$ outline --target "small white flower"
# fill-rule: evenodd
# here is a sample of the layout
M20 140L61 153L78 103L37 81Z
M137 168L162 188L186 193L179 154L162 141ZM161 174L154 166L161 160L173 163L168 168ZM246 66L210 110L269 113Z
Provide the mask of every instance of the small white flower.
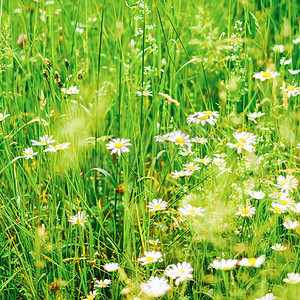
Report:
M77 86L71 86L69 89L63 88L62 87L62 91L63 93L68 95L79 94L79 88L78 90Z
M295 177L291 175L287 175L286 179L285 177L280 175L280 176L277 177L277 183L279 188L281 188L282 192L289 191L293 192L293 188L294 189L296 190L298 185L298 181Z
M117 139L114 139L107 144L106 145L107 149L112 150L111 153L111 155L115 153L118 153L118 155L121 155L122 152L127 152L131 151L126 147L133 145L129 143L130 139L119 138L115 138Z
M33 146L37 145L38 146L45 146L47 145L55 142L56 141L52 139L53 137L53 135L49 137L48 135L43 135L45 136L39 137L40 141L31 140Z
M33 159L33 155L34 156L38 154L38 152L34 152L32 147L28 147L30 148L26 148L23 152L24 156L27 160L29 159Z
M199 166L194 164L194 162L191 162L182 166L186 167L183 169L187 171L192 171L192 172L196 171L200 171L200 167Z
M290 74L295 75L296 75L300 72L300 68L299 70L292 70L290 69L288 70Z
M166 141L170 139L169 138L170 134L166 134L162 136L155 136L156 142L160 142L161 143Z
M227 156L225 153L216 153L212 155L219 158L223 158Z
M90 291L90 292L87 297L87 298L82 299L84 300L91 300L95 299L95 298L98 294L98 293L95 289L94 291Z
M199 207L193 207L193 206L189 204L182 207L181 207L177 210L184 216L189 216L194 217L199 216L203 216L202 212L206 210Z
M282 251L287 249L288 248L284 246L279 243L280 244L276 243L275 245L271 246L271 250L272 249L276 251Z
M281 87L279 88L283 90L287 93L287 97L290 98L292 95L293 97L297 96L300 92L300 87L297 87L297 84L293 84L295 85L287 85L286 89L285 87Z
M259 79L262 81L264 81L270 79L275 78L275 77L280 75L279 73L270 71L268 68L266 71L262 71L258 73L255 73L253 76L254 78Z
M255 119L262 117L264 114L265 116L265 113L259 112L253 112L255 113L251 113L247 115L249 120L250 120L256 123L257 124L256 120Z
M10 117L10 114L6 114L6 112L3 113L5 114L1 113L0 114L0 122L4 121L9 115Z
M217 157L213 159L212 163L219 167L226 167L226 161L224 159Z
M215 125L219 116L219 113L216 111L205 111L201 112L196 112L188 117L187 120L188 124L193 123L199 124L200 122L203 127L206 123L212 124L210 125Z
M148 243L152 245L157 245L161 242L157 239L155 240L153 239L151 239L146 241L148 242Z
M292 60L292 58L288 59L288 60L284 57L280 59L280 64L282 65L286 65L291 64Z
M112 272L116 271L120 269L120 267L118 263L108 263L104 265L103 268L108 272Z
M300 282L300 274L298 273L288 273L287 276L288 278L283 279L283 281L291 284L295 284L299 282Z
M211 162L211 158L210 158L206 156L205 157L201 159L202 158L195 158L194 161L202 163L206 165Z
M243 217L252 217L255 213L255 209L256 211L255 207L251 207L250 205L247 205L246 208L242 207L240 207L238 213L237 211L236 215L241 215Z
M248 195L252 197L253 199L258 200L259 200L265 197L265 192L264 194L261 190L259 191L248 191Z
M273 51L275 52L282 53L284 50L284 46L282 45L276 45L273 47Z
M296 44L300 43L300 36L298 37L294 40L293 41L294 44Z
M253 300L275 300L276 298L277 297L272 294L274 293L269 293L264 296L260 298L256 298Z
M191 147L188 147L188 149L184 148L183 149L182 151L179 151L179 154L183 156L187 156L195 153L191 151Z
M44 152L56 152L60 150L67 149L69 148L70 143L68 142L66 143L58 144L54 146L50 145L49 144L49 148L45 149Z
M145 283L141 283L140 285L141 289L145 295L146 294L149 297L159 297L164 295L168 292L167 291L171 289L171 286L168 284L166 279L162 277L163 278L157 277L153 277L153 276Z
M191 141L189 139L189 135L186 135L179 130L174 132L173 132L169 134L169 141L173 142L177 145L183 146L184 145L189 146L187 147L191 146Z
M111 283L111 280L107 279L101 280L94 279L96 283L94 286L97 287L104 288L108 287Z
M254 267L260 267L261 265L265 260L265 255L263 255L257 258L243 258L240 262L239 260L238 265L249 267L253 266Z
M153 211L165 210L166 209L168 205L167 202L166 202L161 199L154 199L146 206L148 207L150 212Z
M86 216L84 216L84 213L80 211L78 211L77 215L71 216L69 220L68 221L75 225L82 225L80 226L84 227L84 223L88 222L87 221Z
M215 269L222 270L226 271L232 269L237 264L238 260L236 259L231 259L227 260L223 259L221 261L215 260L210 264L211 267Z
M300 202L298 203L297 203L293 206L295 207L291 207L291 211L292 209L295 213L300 214Z
M285 212L287 208L284 206L280 204L278 204L274 202L271 203L272 208L269 209L275 213L280 214L281 214Z
M287 221L283 223L283 226L288 229L294 230L299 226L299 222L298 221L294 221L294 222L290 220L287 220Z
M175 170L174 172L171 172L172 178L183 178L187 176L191 176L193 172L189 171L182 170L180 171Z
M192 138L191 141L197 143L203 144L207 143L207 139L198 137L197 135L196 137Z
M164 272L165 275L174 280L175 280L175 284L178 285L180 281L181 282L188 279L192 279L193 277L192 273L193 269L190 263L182 262L184 263L177 263L177 265L173 264L168 266Z
M151 263L156 262L161 260L162 256L161 252L151 251L145 251L144 253L145 257L140 258L136 259L139 261L144 265Z

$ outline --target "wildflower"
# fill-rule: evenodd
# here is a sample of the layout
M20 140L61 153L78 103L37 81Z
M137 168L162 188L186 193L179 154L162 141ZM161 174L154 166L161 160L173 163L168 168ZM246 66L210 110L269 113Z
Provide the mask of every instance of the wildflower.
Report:
M193 207L193 206L189 204L182 207L181 207L177 210L184 216L189 216L194 217L199 216L203 216L202 212L206 210L199 207Z
M276 45L273 47L273 51L278 53L282 53L284 50L284 46L282 45Z
M277 297L272 294L274 293L269 293L264 296L260 298L256 298L253 300L275 300Z
M87 221L86 217L85 217L83 212L79 211L78 211L77 215L72 216L68 221L75 225L82 225L80 226L84 227L84 223L88 222Z
M140 258L136 259L139 261L144 265L151 263L156 262L160 260L161 260L162 256L161 252L157 251L159 252L153 251L148 251L150 252L145 251L144 253L145 257Z
M296 44L300 43L300 36L298 37L294 40L293 41L294 44Z
M191 141L197 143L203 144L207 143L207 139L198 137L197 135L196 137L192 138Z
M250 205L247 205L246 208L240 207L238 213L237 211L236 215L241 215L243 217L252 217L255 213L255 209L256 211L255 207L251 207Z
M272 249L276 251L282 251L287 249L288 248L284 246L279 243L280 244L276 243L275 245L271 246L271 250Z
M107 279L101 280L94 279L96 283L94 286L97 287L104 288L108 287L111 283L111 280Z
M214 157L222 158L228 156L224 153L217 153L212 155L216 156Z
M224 159L220 158L216 157L218 158L214 158L212 162L214 164L218 166L219 167L225 167L226 165L226 161Z
M183 165L185 168L184 170L189 171L189 170L193 172L196 171L200 171L200 167L199 166L194 164L194 162L190 162L190 163Z
M55 146L49 145L49 148L45 149L44 152L56 152L60 150L67 149L69 148L70 143L68 142L66 143L64 143L56 145Z
M27 160L29 159L33 159L33 155L34 156L38 154L38 152L34 152L32 147L28 147L30 148L26 148L23 152L24 156Z
M292 70L290 69L288 70L290 74L295 75L296 75L300 72L300 68L299 70Z
M151 96L152 98L153 95L151 91L143 90L145 91L137 91L137 95L139 96L143 96L146 97Z
M150 297L158 297L162 296L167 293L167 291L171 289L171 286L168 284L166 279L165 278L155 277L151 276L149 280L146 282L141 284L140 286L144 294L145 294Z
M98 293L95 289L94 291L90 291L90 292L87 297L87 298L82 299L84 300L91 300L95 299L95 298L98 294Z
M286 211L286 207L280 204L277 204L274 202L271 203L272 208L269 209L275 213L281 214L285 212Z
M173 142L177 145L181 145L181 146L185 145L189 147L190 145L191 147L191 141L189 139L189 135L186 135L179 130L171 133L170 133L169 137L169 141Z
M280 59L280 65L287 65L291 63L292 62L292 58L288 59L288 60L284 57Z
M68 89L64 88L62 88L63 95L64 94L70 95L79 94L79 88L78 90L77 86L72 86Z
M286 87L281 87L279 88L283 90L288 93L287 94L288 98L292 97L291 96L295 97L296 96L300 93L300 87L297 87L297 84L293 84L295 85L289 85L285 88Z
M151 239L147 241L148 243L152 245L156 245L160 243L160 241L158 239L154 240L155 239Z
M288 273L287 276L288 278L283 279L283 281L291 284L295 284L299 282L300 282L300 274L298 273Z
M4 121L9 115L10 117L10 114L6 114L6 110L3 115L3 113L0 113L0 122Z
M250 120L257 124L256 120L255 119L259 118L264 115L265 115L265 113L259 112L256 113L256 112L252 113L251 113L247 115L249 120Z
M206 156L205 157L201 159L199 158L195 158L194 161L199 162L200 162L206 165L211 162L211 158L210 158Z
M166 202L161 199L153 199L152 202L148 202L150 203L146 206L149 207L149 212L154 211L165 210L166 209L168 205L167 202Z
M269 194L269 197L276 199L279 199L288 197L289 195L288 191L282 192L281 190L280 192L276 192L276 193Z
M206 122L212 125L213 125L216 123L219 116L219 113L216 111L206 111L202 112L196 112L188 117L187 120L188 124L193 123L199 124L200 123L204 126Z
M268 69L264 72L265 71L258 72L260 73L255 73L253 76L254 78L259 79L262 81L273 78L275 78L275 77L280 75L280 74L276 72L272 72Z
M290 208L294 206L295 202L293 198L290 198L286 196L284 197L280 197L279 201L278 202L282 205L288 208Z
M108 272L112 272L120 269L120 265L119 267L118 263L108 263L104 265L103 268Z
M221 261L215 260L210 264L211 267L215 269L222 270L226 271L231 269L237 264L238 260L236 259L231 259L227 260L223 259Z
M248 195L250 195L253 199L258 200L259 200L265 197L265 192L264 194L261 190L259 191L248 191Z
M287 220L287 221L283 223L283 226L288 229L294 230L299 226L299 222L297 221L292 222L291 220Z
M243 258L240 262L239 260L238 265L249 267L253 266L254 267L260 267L261 265L265 260L265 255L263 255L257 258Z
M297 203L293 206L295 207L291 207L291 211L292 209L295 213L300 214L300 202L298 203Z
M237 141L238 142L234 144L232 143L227 143L227 145L231 148L237 148L237 153L241 154L242 149L244 149L249 152L252 152L254 148L252 145L252 144L256 142L256 136L251 133L243 132L239 133L237 132L233 134L233 137L235 137Z
M180 281L181 282L188 279L192 279L193 277L192 273L193 269L190 263L182 262L184 263L177 263L177 265L173 264L168 266L164 272L164 276L165 275L174 280L175 280L175 284L178 285Z
M156 142L163 142L169 139L170 134L166 134L162 136L155 136L156 140Z
M131 146L130 142L129 144L130 139L119 138L115 138L117 139L114 139L107 144L106 145L107 149L112 149L111 154L118 153L118 155L121 155L122 152L127 152L131 151L127 148L127 146Z
M25 43L26 45L27 39L27 35L25 34L20 34L18 38L18 41L17 42L22 49Z
M55 141L56 140L52 140L52 138L53 136L48 137L48 135L43 135L45 136L39 137L40 141L31 140L33 146L37 145L38 146L44 146L48 144L54 143Z
M282 192L289 191L293 192L293 188L294 189L296 190L298 185L298 181L295 177L291 175L287 175L286 179L285 177L280 175L280 176L277 177L277 183L279 187L280 189L281 187Z
M179 154L183 156L187 156L195 153L191 151L191 147L188 147L188 149L183 148L183 151L179 151Z
M187 176L191 176L192 174L192 172L190 170L188 171L183 170L179 171L175 170L174 172L171 172L172 178L182 178Z

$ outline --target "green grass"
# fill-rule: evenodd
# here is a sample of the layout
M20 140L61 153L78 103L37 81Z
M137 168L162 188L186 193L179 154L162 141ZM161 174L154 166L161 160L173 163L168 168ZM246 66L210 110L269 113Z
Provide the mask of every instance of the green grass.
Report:
M144 0L146 7L131 0L56 1L2 1L0 7L0 112L10 115L0 123L0 299L84 299L94 288L94 278L113 280L108 288L95 288L99 293L96 299L148 299L140 290L140 283L145 282L152 276L162 277L167 265L188 262L193 266L193 279L184 281L177 286L169 280L172 287L161 299L255 299L272 292L279 299L298 300L300 285L282 282L288 273L299 273L299 226L294 230L284 228L282 224L289 218L295 222L300 216L289 208L284 214L275 214L270 210L273 199L268 195L278 190L274 185L279 175L299 177L300 150L299 125L299 95L287 98L279 87L300 84L298 75L291 75L287 69L300 70L299 45L292 42L299 36L299 8L296 0L252 1ZM155 142L155 136L166 134L180 129L191 137L199 136L209 140L206 144L193 143L191 156L179 156L180 147L169 141L162 143ZM172 178L171 172L182 170L184 165L196 158L213 157L217 153L224 153L228 171L222 173L215 164L204 165L190 177ZM267 256L260 268L236 266L229 271L213 270L209 265L216 259L238 259L263 256ZM226 143L235 143L234 132L248 132L258 136L253 154L244 150L239 154ZM187 124L187 116L200 111L218 111L220 115L215 125ZM32 146L32 141L46 134L52 135L57 144L70 143L69 148L52 153L43 151L46 147ZM111 155L105 145L114 138L130 139L129 153ZM150 250L161 251L164 261L143 266L136 260ZM177 210L187 203L205 209L204 216L184 217ZM151 213L146 205L154 199L162 199L168 203L167 210ZM246 218L235 215L240 206L248 203L256 208L255 216ZM276 78L263 81L253 78L254 74L267 69L280 72ZM84 227L68 222L79 211L84 211L87 219ZM103 264L117 261L122 269L110 274L103 269ZM262 190L266 196L260 200L252 200L245 189ZM31 160L21 157L28 146L38 153ZM246 116L254 111L266 114L255 123ZM78 87L79 94L65 95L61 88ZM170 103L158 93L168 94L181 105ZM277 242L288 248L280 252L270 249ZM22 48L17 42L21 33L28 38ZM289 196L299 203L299 193L296 188ZM284 53L273 52L274 45L284 45ZM281 57L292 58L291 64L280 65ZM159 245L150 245L148 239L159 239ZM137 92L149 91L149 96L139 96Z

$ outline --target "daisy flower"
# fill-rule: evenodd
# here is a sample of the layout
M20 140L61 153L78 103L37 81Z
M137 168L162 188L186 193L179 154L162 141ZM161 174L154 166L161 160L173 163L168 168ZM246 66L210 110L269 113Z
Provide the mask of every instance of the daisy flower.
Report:
M250 205L247 205L246 208L240 207L238 212L234 215L241 215L243 217L252 217L255 213L255 209L256 211L255 207L251 207Z
M119 138L115 138L117 139L114 139L107 144L106 145L107 149L112 150L111 153L111 155L115 153L118 153L118 155L121 155L122 152L127 152L131 151L127 148L127 146L131 146L130 142L129 144L130 139Z
M0 114L0 122L4 121L9 115L10 117L10 114L6 114L6 112L3 113L5 114L1 113Z
M253 112L255 113L251 113L247 115L249 120L250 120L257 124L257 123L255 119L259 118L264 115L265 115L265 113L259 112Z
M161 199L154 199L146 206L148 207L150 212L153 211L165 210L166 209L168 205L167 202L166 202Z
M215 269L222 270L226 271L232 269L237 264L238 260L236 259L231 259L227 260L223 259L221 261L215 260L210 264L211 267Z
M283 226L287 229L295 230L299 225L299 222L298 221L294 221L294 222L290 220L287 220L287 221L283 223Z
M43 135L45 136L39 137L40 141L31 140L33 146L47 146L45 145L53 143L56 141L52 139L53 137L53 135L49 137L48 135Z
M194 161L202 163L206 165L211 162L212 159L209 157L205 156L205 157L201 159L202 158L195 158Z
M165 275L174 280L175 280L175 284L178 285L180 281L181 282L188 279L192 279L193 277L192 273L193 269L190 263L185 262L181 263L177 263L177 265L173 264L168 266L164 272L164 276Z
M225 167L226 165L226 161L224 159L217 157L213 159L212 163L218 166L219 167Z
M94 279L96 283L94 286L97 287L104 288L108 287L111 283L111 280L107 279L101 280Z
M282 45L276 45L273 47L273 51L278 53L282 53L284 50L284 46Z
M142 90L144 91L137 91L137 95L141 97L141 96L145 97L150 96L152 97L153 96L152 91Z
M34 152L32 147L28 147L30 148L26 148L23 152L24 157L28 160L29 159L33 159L33 155L34 156L38 154L38 152Z
M181 145L181 146L185 145L189 147L190 145L191 147L191 141L189 139L189 135L186 135L179 130L171 133L170 133L169 137L169 141L173 142L177 145Z
M104 265L103 268L108 272L112 272L116 271L120 269L120 267L118 263L108 263Z
M291 284L295 284L299 282L300 282L300 274L298 273L288 273L287 276L288 278L283 279L283 281Z
M253 76L254 78L259 79L262 81L266 81L264 80L275 78L275 77L280 75L279 73L270 71L268 68L266 71L262 71L258 73L255 73Z
M265 197L265 192L264 194L261 190L259 191L248 191L248 195L252 197L253 199L258 200L259 200Z
M197 135L196 137L192 138L191 141L197 143L203 144L207 143L207 139L198 137Z
M158 297L162 296L168 292L171 288L172 287L168 284L166 279L162 277L163 278L158 277L154 277L152 276L147 282L139 284L143 293L150 297Z
M86 217L85 217L83 212L79 211L78 211L77 215L72 216L68 221L75 225L82 225L80 226L84 227L84 223L88 222L87 221Z
M279 243L280 244L276 243L275 245L271 246L271 250L272 249L276 251L282 251L287 249L288 248L284 246Z
M77 89L77 86L71 86L69 89L63 88L62 89L63 94L71 95L75 94L79 94L79 89Z
M285 212L287 208L284 206L280 204L278 204L274 202L271 203L272 208L269 209L275 213L280 214L281 214Z
M256 140L257 136L251 133L245 132L236 132L233 134L233 138L234 136L238 142L245 144L251 144L256 143Z
M147 241L149 244L154 245L158 245L160 242L158 239L154 240L155 239L151 239Z
M288 70L290 74L295 75L296 75L300 72L300 68L299 70L292 70L290 69Z
M59 150L68 149L70 144L69 142L65 143L64 143L56 145L55 146L49 145L49 148L45 149L44 152L54 152L52 153L59 151Z
M159 143L164 142L166 142L164 141L169 140L169 138L170 134L166 134L162 136L155 136L156 142L161 142Z
M194 217L199 216L203 216L202 212L206 210L199 207L193 207L193 206L189 204L182 207L181 207L177 210L184 216L189 216Z
M288 93L287 94L288 98L292 97L291 96L295 97L296 96L300 93L300 87L297 87L297 84L294 85L289 85L285 88L286 87L281 87L279 88L283 90Z
M295 207L291 207L291 210L298 214L300 214L300 202L298 203L297 203L293 206Z
M280 199L278 201L281 205L286 206L288 208L290 208L294 206L295 202L293 198L285 197L280 197Z
M182 178L187 176L191 176L192 174L192 172L191 171L187 171L183 170L179 171L175 170L174 172L171 172L172 178Z
M179 151L179 154L183 156L187 156L195 153L191 151L191 147L188 147L188 149L184 148L183 147L183 151Z
M292 60L292 58L288 59L287 59L284 57L280 59L280 65L287 65L291 64Z
M287 175L286 179L285 177L280 175L280 176L277 177L277 183L279 187L280 189L281 187L282 192L289 191L293 192L293 188L294 189L296 190L298 185L298 181L295 177L291 175Z
M298 37L294 40L293 41L294 44L296 44L300 43L300 36Z
M263 255L257 258L243 258L240 262L239 260L238 265L249 267L253 266L254 267L260 267L261 265L265 260L265 255Z
M98 294L98 293L95 289L94 291L90 291L90 292L87 296L87 298L82 299L84 300L91 300L95 299L95 298Z
M219 158L223 158L227 156L225 153L216 153L212 155Z
M188 124L193 123L199 124L200 123L204 126L206 122L212 125L213 125L216 123L219 116L219 114L217 111L211 112L213 111L205 111L201 112L196 112L188 117L187 120Z
M182 166L186 167L183 169L187 171L192 171L192 172L196 171L200 171L200 167L199 166L194 164L194 162L191 162Z
M272 294L274 293L269 293L264 296L260 298L256 298L253 300L275 300L276 298L277 297Z
M151 251L145 251L144 253L145 257L140 258L136 259L139 261L144 265L151 263L156 262L161 260L162 256L161 252Z

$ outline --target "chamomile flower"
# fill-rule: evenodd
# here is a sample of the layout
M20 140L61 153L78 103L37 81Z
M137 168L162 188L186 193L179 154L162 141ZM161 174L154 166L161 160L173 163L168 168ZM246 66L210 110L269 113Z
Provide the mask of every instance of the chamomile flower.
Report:
M300 93L300 87L297 87L297 84L293 84L295 85L287 85L287 87L281 87L279 88L283 90L287 93L287 97L290 98L291 96L295 97L296 96Z
M223 259L221 261L215 260L210 264L211 267L215 269L222 270L226 271L232 269L237 264L238 260L236 259L231 259L227 260Z
M44 152L56 152L60 150L67 149L69 148L70 143L68 142L60 144L59 144L52 146L53 145L49 145L49 148L45 149Z
M190 263L185 262L181 263L177 263L177 265L173 264L168 266L164 272L164 276L165 275L174 280L175 280L175 284L178 285L180 281L181 282L185 280L192 279L193 277L192 273L193 269Z
M195 158L194 161L202 163L206 165L207 165L213 160L209 157L205 156L204 158Z
M256 298L253 300L275 300L277 297L272 294L274 293L269 293L264 296L260 298Z
M213 159L212 163L219 167L226 167L226 161L224 159L217 157Z
M199 216L203 216L202 212L206 210L199 207L193 207L192 205L188 204L184 206L179 208L178 211L184 216L189 216L194 217Z
M200 171L200 167L199 166L194 164L194 162L191 162L182 166L186 167L183 169L185 170L194 172L195 171Z
M179 151L179 154L183 156L187 156L195 153L191 151L191 147L186 148L188 149L184 148L183 147L182 151Z
M64 94L70 95L79 94L79 88L78 90L77 86L72 86L68 89L64 88L62 88L63 95Z
M256 140L257 136L251 133L245 132L235 132L233 135L239 143L246 144L252 144L256 143Z
M259 79L262 81L264 81L270 79L275 78L275 77L280 75L279 73L270 71L268 68L266 71L262 71L258 73L255 73L253 76L254 78Z
M283 279L283 281L291 284L295 284L300 282L300 274L298 273L288 273L287 276L288 278Z
M223 158L227 156L225 153L216 153L212 155L218 158Z
M261 191L248 191L248 195L252 197L253 199L258 200L259 200L265 197L265 193L260 190Z
M300 68L299 70L292 70L290 69L288 70L290 74L295 75L296 75L300 72Z
M255 119L262 117L264 114L265 116L265 113L259 112L253 112L255 113L251 113L247 115L249 120L250 120L257 124L256 120Z
M300 43L300 36L298 36L294 41L293 39L293 43L296 44Z
M162 200L163 199L154 199L146 206L148 207L150 212L153 211L165 210L166 209L168 205L167 202Z
M171 172L172 178L183 178L189 176L191 176L193 172L189 170L189 171L182 170L180 171L175 170L174 172Z
M55 142L56 141L52 139L53 137L53 135L49 137L48 135L43 135L45 136L39 137L40 141L31 140L33 146L45 146L47 145Z
M287 209L286 207L280 204L278 204L274 202L271 203L272 208L269 209L275 213L280 214L284 213Z
M295 202L293 198L287 197L280 197L278 201L281 205L286 206L288 208L290 208L294 206Z
M207 139L198 137L197 135L196 137L192 138L191 141L197 143L203 144L207 143Z
M153 240L155 239L151 239L146 241L148 242L148 243L152 245L158 245L160 243L159 239Z
M144 90L142 91L137 91L137 93L136 94L141 97L141 96L146 97L151 96L152 98L153 94L152 91Z
M4 121L9 115L10 117L10 114L6 114L6 112L3 113L5 114L1 113L0 114L0 122Z
M287 175L286 179L285 177L280 175L280 176L277 177L277 183L279 188L281 188L282 192L289 191L293 192L293 188L294 189L296 190L298 185L298 181L295 177L291 175Z
M24 157L28 160L29 159L33 159L33 155L34 156L38 154L38 152L34 152L32 147L27 147L29 148L26 148L23 152Z
M254 267L260 267L261 265L265 260L265 255L263 255L257 258L243 258L240 262L239 260L238 265L249 267L253 266Z
M86 216L84 216L84 213L80 211L78 211L77 215L71 216L69 220L68 221L75 225L79 225L83 227L84 227L84 223L88 222L87 221Z
M147 295L149 297L159 297L165 295L171 288L172 287L168 284L166 279L162 277L163 278L158 277L154 277L152 276L147 282L139 284L143 293Z
M284 50L284 46L282 45L276 45L273 47L273 51L278 53L282 53Z
M166 141L170 139L169 138L170 134L166 134L162 136L155 136L156 142L160 142L161 143Z
M155 262L159 261L162 259L162 255L161 252L151 251L145 251L144 253L145 257L138 258L137 260L139 261L144 265Z
M289 229L294 230L299 226L299 222L298 221L294 221L294 222L290 220L288 220L282 224L286 229Z
M111 280L109 279L100 280L94 279L96 283L94 286L97 287L101 288L105 288L109 286L111 284Z
M104 265L103 268L108 272L112 272L116 271L120 269L120 267L118 263L108 263Z
M255 209L256 211L255 207L250 207L252 206L248 205L245 207L240 207L238 213L237 211L236 215L239 215L243 217L252 217L255 213Z
M284 57L283 56L280 60L280 65L287 65L291 64L292 60L292 58L288 59L287 59Z
M90 292L87 296L87 298L82 299L84 300L91 300L95 299L95 298L98 294L98 293L95 289L94 291L90 291Z
M117 139L114 139L107 144L106 145L106 146L108 150L112 150L111 153L111 155L115 153L118 153L118 155L121 155L122 152L127 152L131 151L126 147L133 145L129 143L130 139L119 138L115 138Z
M300 214L300 202L298 203L297 203L293 206L295 207L291 207L291 210L298 214Z
M279 243L274 244L276 245L271 246L271 250L272 249L276 251L283 251L287 249L288 248L284 246Z
M203 127L206 123L213 125L216 123L219 116L219 113L216 111L204 111L202 112L196 112L188 117L187 120L188 124L193 123L199 124L200 122Z
M189 135L186 135L179 130L171 133L170 133L169 137L169 141L173 142L177 145L183 146L184 145L189 146L187 147L191 146L191 141L189 139Z

